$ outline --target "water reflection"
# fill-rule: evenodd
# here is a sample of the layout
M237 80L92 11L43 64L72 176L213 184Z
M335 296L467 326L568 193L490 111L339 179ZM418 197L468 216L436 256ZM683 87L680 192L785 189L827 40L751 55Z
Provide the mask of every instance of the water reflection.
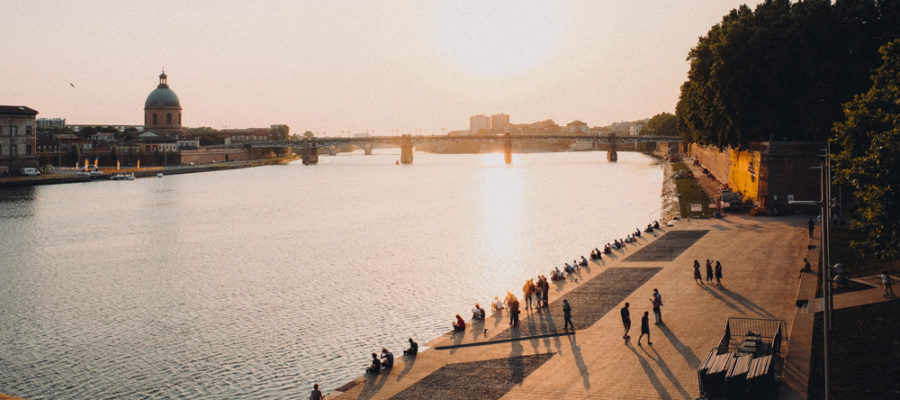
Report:
M386 346L397 354L412 336L422 344L448 331L451 317L508 290L518 290L526 278L542 273L640 225L647 214L658 208L662 171L650 158L634 153L620 153L619 163L607 163L602 152L514 155L512 166L504 165L502 153L483 155L435 155L416 153L414 166L396 166L397 151L387 155L321 157L319 166L284 165L118 182L111 181L0 190L0 294L0 364L0 390L28 398L133 398L274 399L303 397L314 380L329 391L360 375L369 353Z
M525 205L527 198L524 176L524 168L503 166L503 153L482 155L482 165L495 165L499 154L500 166L481 168L477 177L478 182L476 234L478 246L477 255L480 264L486 267L487 279L500 282L507 282L518 275L512 265L522 251L523 242L519 239L524 236Z

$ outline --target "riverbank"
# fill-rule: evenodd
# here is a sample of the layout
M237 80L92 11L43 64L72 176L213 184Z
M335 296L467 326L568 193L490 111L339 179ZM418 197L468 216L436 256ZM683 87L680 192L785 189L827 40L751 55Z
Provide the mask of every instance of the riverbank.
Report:
M129 172L134 174L136 178L147 177L154 177L158 174L169 175L215 171L244 168L287 163L297 158L295 157L225 162L196 165L183 165L168 167L157 167L114 169L104 169L104 174L91 176L83 175L77 175L74 171L70 173L60 173L30 177L8 177L0 178L0 188L71 183L87 182L97 180L109 180L112 174Z
M609 398L699 398L696 369L702 357L719 343L728 316L785 320L790 333L797 284L796 269L808 249L803 217L765 218L735 216L724 219L682 220L673 227L664 227L658 234L643 234L639 241L582 270L581 279L551 286L549 312L539 313L523 312L520 328L509 328L504 315L491 316L481 325L477 324L462 334L449 332L427 343L430 349L413 358L400 356L393 369L376 376L366 375L332 392L330 398L410 398L420 395L438 394L444 398L586 399ZM644 338L642 347L636 344L641 314L649 309L648 297L655 287L664 295L663 324L650 327L652 346ZM724 267L723 286L699 284L691 279L690 263L708 258L720 261ZM570 299L576 334L533 338L529 332L546 328L562 332L561 298ZM633 256L655 242L677 232L700 234L696 242L662 246L651 258ZM632 340L623 340L618 309L631 303ZM790 385L782 385L782 396L789 393L806 398L804 393L793 393ZM507 384L492 383L497 376ZM587 304L578 299L588 296ZM446 345L446 350L434 349Z

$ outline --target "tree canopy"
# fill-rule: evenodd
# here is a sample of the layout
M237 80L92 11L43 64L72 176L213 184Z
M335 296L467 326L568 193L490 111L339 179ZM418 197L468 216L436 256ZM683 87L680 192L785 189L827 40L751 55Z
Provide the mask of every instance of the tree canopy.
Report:
M663 112L664 113L657 114L648 120L644 130L650 135L655 136L678 136L677 123L677 119L674 114Z
M705 35L689 53L690 70L676 107L678 128L684 138L692 142L720 147L742 148L755 141L792 140L825 140L834 122L841 118L841 104L869 87L868 76L879 64L878 47L900 36L900 2L872 0L812 0L793 3L789 0L767 0L752 10L745 5L731 11Z
M883 257L900 257L900 38L881 48L883 63L872 76L873 84L868 92L854 96L853 100L844 105L844 120L834 125L834 142L838 150L833 157L836 182L852 187L856 206L851 211L853 216L852 227L864 233L867 240L851 243L851 247L862 253Z

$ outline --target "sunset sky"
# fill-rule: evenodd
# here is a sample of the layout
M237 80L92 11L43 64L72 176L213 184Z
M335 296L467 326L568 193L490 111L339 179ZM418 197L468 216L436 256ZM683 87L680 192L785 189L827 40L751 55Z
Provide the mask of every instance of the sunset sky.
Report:
M414 133L433 134L467 127L470 114L507 113L515 124L551 119L562 125L578 118L593 126L649 117L662 111L674 112L681 84L686 80L688 51L723 15L744 2L733 0L602 0L570 2L521 1L368 1L354 0L298 1L161 0L149 2L82 0L76 1L0 0L3 22L0 26L0 55L0 104L30 106L46 118L63 117L71 124L142 124L144 99L157 86L160 70L165 67L170 87L177 93L184 109L183 125L237 128L289 124L294 134L307 130L334 135L372 131L376 134Z

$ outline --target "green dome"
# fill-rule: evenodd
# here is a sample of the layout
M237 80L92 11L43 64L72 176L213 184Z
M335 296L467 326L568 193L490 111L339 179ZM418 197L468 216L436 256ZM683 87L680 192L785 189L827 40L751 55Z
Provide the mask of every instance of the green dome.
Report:
M170 89L166 86L161 85L151 92L148 96L145 102L145 108L158 107L180 107L180 102L175 92Z

